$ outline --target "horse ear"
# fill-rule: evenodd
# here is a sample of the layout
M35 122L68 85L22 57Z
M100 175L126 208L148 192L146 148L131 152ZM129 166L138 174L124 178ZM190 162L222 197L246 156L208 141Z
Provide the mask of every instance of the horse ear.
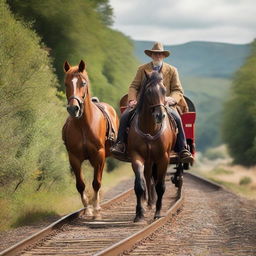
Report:
M85 69L86 66L84 61L82 59L79 64L79 72L81 72L82 73Z
M67 72L70 68L71 67L69 63L66 61L65 60L63 67L65 72Z

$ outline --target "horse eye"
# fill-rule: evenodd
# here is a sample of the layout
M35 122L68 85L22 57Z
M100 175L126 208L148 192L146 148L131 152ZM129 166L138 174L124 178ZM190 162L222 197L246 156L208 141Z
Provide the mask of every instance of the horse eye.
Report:
M86 81L84 81L80 84L83 86L86 86L87 82L86 84Z

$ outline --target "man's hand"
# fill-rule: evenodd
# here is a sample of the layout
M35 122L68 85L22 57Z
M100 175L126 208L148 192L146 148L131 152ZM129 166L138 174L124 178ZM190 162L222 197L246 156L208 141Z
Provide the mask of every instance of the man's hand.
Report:
M169 96L170 97L166 97L166 103L170 106L174 106L178 103L177 102L174 98Z
M137 104L137 101L135 100L130 100L128 106L132 108Z

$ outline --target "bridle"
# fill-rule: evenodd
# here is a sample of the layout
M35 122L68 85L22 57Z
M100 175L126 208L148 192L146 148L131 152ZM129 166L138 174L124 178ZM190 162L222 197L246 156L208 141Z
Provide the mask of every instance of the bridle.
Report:
M167 127L166 122L161 123L161 127L160 128L155 135L146 134L140 130L139 125L139 119L138 115L136 115L135 122L135 129L136 133L140 135L142 137L147 141L152 141L158 139L160 137ZM158 107L163 107L167 113L167 105L162 103L157 103L159 104L149 104L146 106L150 109L152 109ZM146 88L145 89L146 92L148 88L149 88L151 84L148 84Z
M69 106L70 101L74 99L78 102L80 109L80 114L78 118L79 118L83 115L84 107L84 102L86 95L86 91L84 90L85 91L83 96L82 97L82 98L79 97L75 95L72 95L68 98L68 104ZM85 86L87 86L88 82L87 79L80 73L78 72L73 74L73 78L78 77L76 76L80 76L80 77L82 81L85 80L86 82ZM74 93L75 94L75 90Z
M156 104L150 105L148 107L149 109L157 107L164 107L162 108L166 109L166 105L161 103L160 104Z
M158 104L154 104L148 105L148 108L151 109L157 107L163 107L166 111L166 104L160 103ZM146 88L146 92L147 90L150 86L152 84L148 84Z

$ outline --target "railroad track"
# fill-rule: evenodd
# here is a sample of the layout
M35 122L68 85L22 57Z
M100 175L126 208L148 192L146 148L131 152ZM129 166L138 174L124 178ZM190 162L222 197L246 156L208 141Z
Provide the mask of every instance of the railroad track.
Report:
M144 223L133 223L136 201L133 189L127 191L102 205L102 221L95 221L88 218L82 217L83 210L82 209L62 219L30 238L0 253L0 255L93 255L110 255L112 256L121 254L128 255L188 255L186 254L171 254L170 247L170 243L166 242L166 237L160 237L161 234L171 229L167 227L171 225L173 220L178 220L183 213L184 196L182 192L180 199L176 197L176 190L173 184L171 184L169 175L167 175L166 182L166 190L163 200L163 217L155 221L153 220L154 210L147 210ZM185 174L185 186L192 186L192 189L199 187L206 194L222 193L223 190L221 186L190 174ZM176 241L177 251L187 241ZM206 245L215 239L202 242L203 237L199 237L199 243Z

